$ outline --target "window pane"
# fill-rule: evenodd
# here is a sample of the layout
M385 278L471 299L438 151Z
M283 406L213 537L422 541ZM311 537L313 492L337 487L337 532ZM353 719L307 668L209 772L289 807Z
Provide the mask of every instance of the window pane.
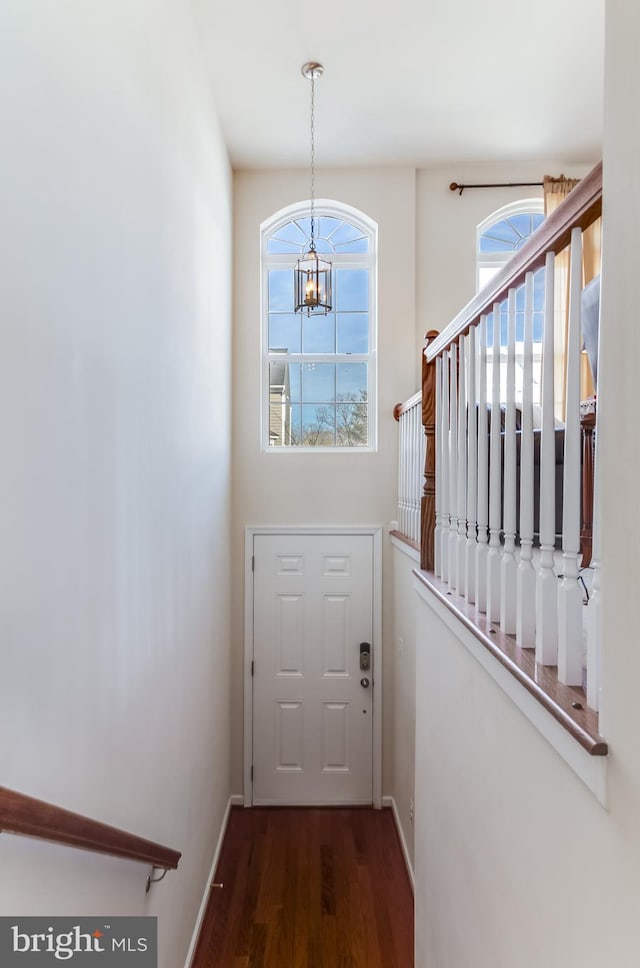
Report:
M300 252L302 247L289 242L277 240L272 238L268 242L267 251L271 254L287 254L298 255Z
M509 217L510 224L512 225L516 233L525 238L529 236L533 230L532 219L532 215L529 213L517 215Z
M362 311L368 310L369 284L369 275L367 270L355 269L338 269L335 273L336 299L336 306L341 311L357 310Z
M289 364L289 382L290 394L292 402L301 402L301 364Z
M338 403L336 407L336 439L339 446L367 446L368 440L368 416L366 403L354 404Z
M335 353L335 314L328 314L327 316L319 315L307 317L303 316L303 353Z
M480 239L480 244L479 249L480 253L501 252L508 252L512 251L512 245L509 243L488 237L484 234Z
M339 314L337 318L337 353L345 353L364 354L368 353L368 336L369 318L367 313L353 313L349 314Z
M299 353L301 349L301 317L294 314L270 314L268 324L269 334L268 339L269 351L278 352Z
M282 270L270 270L268 283L269 293L269 311L294 312L294 306L293 268Z
M505 243L505 248L510 248L519 236L515 231L509 220L504 219L495 223L485 230L482 237L486 237L499 240Z
M273 362L269 364L270 401L277 401L300 402L300 364L291 364L284 359L281 361Z
M335 236L334 234L339 227L344 224L341 220L334 217L323 216L318 221L318 235L323 238L327 239L331 237L331 241L333 244Z
M360 402L367 399L368 366L366 363L341 363L336 366L337 374L337 401L343 401Z
M332 242L336 245L349 243L360 238L364 235L361 230L355 226L347 222L343 222L339 229L335 233L332 237Z
M538 311L534 311L533 318L533 338L534 342L541 342L543 337L543 313Z
M299 248L305 245L307 240L305 235L294 221L287 223L272 234L271 238L280 240L295 244Z
M302 373L302 400L306 403L318 403L333 402L335 398L335 372L336 368L334 364L314 363L304 363Z
M303 217L295 219L295 223L304 237L306 245L310 238L311 221L309 217Z
M356 253L367 253L369 249L368 239L364 238L360 238L351 242L338 244L334 247L336 252Z
M307 446L335 446L335 407L331 405L302 405L302 428L301 443Z

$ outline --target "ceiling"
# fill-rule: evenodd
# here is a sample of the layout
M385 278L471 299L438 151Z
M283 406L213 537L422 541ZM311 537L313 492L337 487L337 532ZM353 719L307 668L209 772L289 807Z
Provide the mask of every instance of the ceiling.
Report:
M547 159L589 163L601 157L602 131L604 0L477 0L322 0L305 4L282 0L193 0L216 102L233 166L238 169L297 167L309 164L309 82L299 70L306 60L323 62L325 75L316 82L316 156L318 166L403 165L426 168L445 164Z

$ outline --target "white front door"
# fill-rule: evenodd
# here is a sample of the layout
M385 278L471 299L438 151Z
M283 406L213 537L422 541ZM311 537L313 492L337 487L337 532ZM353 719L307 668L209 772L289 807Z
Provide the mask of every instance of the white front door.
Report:
M373 536L364 534L254 534L253 699L253 803L260 804L368 804L372 803L373 670L360 655L368 650L373 665Z

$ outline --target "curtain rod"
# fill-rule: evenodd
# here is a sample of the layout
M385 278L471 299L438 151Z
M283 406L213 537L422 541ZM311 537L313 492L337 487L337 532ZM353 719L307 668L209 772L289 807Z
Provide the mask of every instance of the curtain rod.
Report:
M474 188L521 187L543 187L543 182L530 182L508 183L463 184L462 184L453 181L449 186L451 191L459 191L460 197L465 189Z

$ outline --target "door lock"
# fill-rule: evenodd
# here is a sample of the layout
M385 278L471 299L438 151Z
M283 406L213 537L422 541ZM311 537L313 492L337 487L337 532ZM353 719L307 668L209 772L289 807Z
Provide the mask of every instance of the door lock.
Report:
M360 645L360 671L368 671L371 666L370 644L366 642L362 642Z

